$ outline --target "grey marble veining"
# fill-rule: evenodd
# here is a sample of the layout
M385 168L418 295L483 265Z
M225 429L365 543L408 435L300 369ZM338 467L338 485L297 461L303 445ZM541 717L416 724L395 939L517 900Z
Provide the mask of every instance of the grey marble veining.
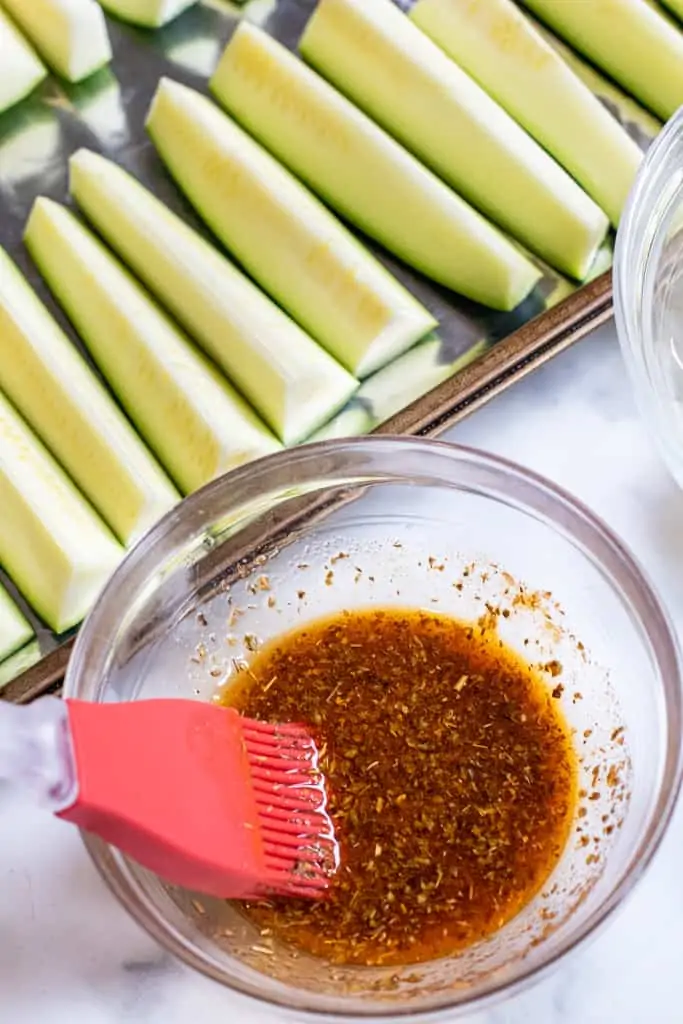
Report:
M280 1017L226 991L175 963L133 924L102 885L71 827L30 809L0 789L0 1021L4 1024L157 1024L222 1024L233 1019L248 1024L273 1024ZM678 624L683 624L683 497L667 474L636 415L612 327L607 326L450 431L447 439L496 451L545 474L579 496L618 531L646 567ZM597 937L534 988L484 1014L466 1018L470 1024L681 1024L681 950L683 946L683 874L680 869L683 821L680 807L658 856L633 896Z

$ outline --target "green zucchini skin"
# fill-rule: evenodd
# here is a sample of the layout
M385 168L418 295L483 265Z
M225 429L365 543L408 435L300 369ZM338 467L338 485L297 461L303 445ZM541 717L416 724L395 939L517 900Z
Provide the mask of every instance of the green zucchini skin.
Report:
M0 76L0 114L18 103L32 92L47 76L47 69L34 50L8 17L0 10L0 53L2 57L2 72Z
M301 442L342 408L357 388L359 382L315 342L236 267L121 167L92 151L80 150L70 158L70 189L78 205L117 254L217 364L285 445Z
M82 81L111 61L112 49L102 8L95 0L3 0L3 6L34 46L45 62L60 76L70 82Z
M215 234L255 280L281 307L356 377L365 377L405 351L437 325L435 319L307 188L210 100L188 87L166 78L160 81L147 118L147 129L158 151L179 186Z
M81 621L124 554L123 549L75 487L70 479L0 392L0 562L34 610L55 633L62 633Z
M209 85L224 108L336 211L409 264L437 282L489 307L511 310L527 296L541 276L539 270L508 239L325 80L263 31L243 21L231 38Z
M683 33L648 0L593 0L589 3L561 2L554 0L523 0L524 4L554 31L606 72L662 120L668 120L683 103Z
M63 467L124 545L134 542L179 501L179 494L112 397L43 304L9 256L0 247L0 388Z
M308 62L488 218L561 273L583 280L610 225L607 216L571 177L490 96L395 6L392 0L321 0L303 34L299 48Z
M86 345L92 357L140 434L185 495L231 469L279 449L280 445L253 410L165 314L109 250L68 209L43 196L35 201L25 232L25 242L43 277Z

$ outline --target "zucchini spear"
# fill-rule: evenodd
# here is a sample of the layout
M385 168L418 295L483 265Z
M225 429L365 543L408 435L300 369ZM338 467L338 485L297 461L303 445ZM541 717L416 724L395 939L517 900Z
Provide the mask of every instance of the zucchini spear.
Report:
M47 69L33 49L0 8L0 54L2 58L2 66L0 72L0 113L21 101L47 76Z
M122 168L94 152L79 150L70 160L70 190L84 213L124 261L226 373L286 445L302 441L338 411L358 387L358 382L224 257Z
M0 249L0 388L125 545L135 540L179 500L179 495L111 397L4 250Z
M542 146L570 173L605 212L616 227L642 157L642 151L561 57L542 37L522 11L510 0L419 0L410 12L411 20L469 74Z
M399 355L436 325L434 318L303 185L233 121L204 96L170 79L161 79L147 119L147 129L169 170L203 218L259 285L353 374L362 378Z
M54 632L61 633L81 621L123 555L123 550L75 488L70 480L0 392L0 563L7 571L32 607Z
M567 0L523 0L526 6L559 35L610 75L663 120L667 120L683 103L683 36L671 21L646 0L591 0L585 3Z
M430 278L485 305L504 310L513 309L528 295L542 274L510 241L352 103L272 37L243 21L234 33L211 80L211 88L223 106L256 138L345 218Z
M90 353L139 432L184 493L191 492L228 470L280 448L278 442L249 406L163 312L124 267L72 213L54 201L43 197L35 201L25 232L25 242L40 271L87 346Z
M57 74L71 82L81 81L109 62L112 56L111 46L102 9L95 0L2 0L3 6L29 38L43 58ZM5 74L4 63L1 74Z
M299 47L305 59L483 213L561 273L580 279L584 278L609 227L607 217L583 190L489 95L416 26L389 0L321 0L306 28Z

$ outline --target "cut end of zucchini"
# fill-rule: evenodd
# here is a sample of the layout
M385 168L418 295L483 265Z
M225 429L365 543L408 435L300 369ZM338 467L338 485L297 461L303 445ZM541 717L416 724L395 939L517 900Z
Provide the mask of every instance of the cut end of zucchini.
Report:
M345 403L359 383L224 257L120 167L93 153L80 151L70 159L72 194L101 234L174 315L194 339L207 351L285 444L296 443L307 436Z
M345 218L433 280L493 308L509 310L524 300L542 274L510 241L352 103L267 33L247 23L241 23L229 42L210 84L220 103L274 154Z
M148 28L158 28L167 24L197 2L197 0L100 0L101 6L110 13L121 20Z
M41 658L40 644L37 640L33 640L0 663L0 690L36 664Z
M93 358L140 433L185 494L233 468L279 449L279 443L253 411L196 349L118 261L70 211L54 201L41 197L35 202L26 230L26 243L44 278L85 342Z
M81 81L109 62L113 54L102 9L95 0L3 0L3 5L29 38L46 62L61 76L72 82Z
M63 471L4 397L0 394L0 562L38 615L57 633L63 632L82 620L123 555L123 550Z
M284 426L281 432L283 443L287 446L293 446L306 440L318 429L340 411L359 388L359 381L344 371L344 377L337 376L336 369L340 364L335 364L335 373L333 379L326 366L309 374L307 379L303 377L292 386L283 391L281 402L282 409L281 420Z
M30 641L34 635L34 630L5 589L0 585L0 664Z
M33 49L11 21L0 9L0 53L2 57L2 69L0 73L0 113L24 99L47 76L47 69Z
M436 325L433 317L294 176L206 97L179 83L162 77L147 117L148 132L175 180L216 235L264 290L355 376L366 376L410 347Z

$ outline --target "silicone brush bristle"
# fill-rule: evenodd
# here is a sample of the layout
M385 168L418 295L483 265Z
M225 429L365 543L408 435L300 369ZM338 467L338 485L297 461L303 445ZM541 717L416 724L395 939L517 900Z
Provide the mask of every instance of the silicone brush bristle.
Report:
M303 726L267 724L241 717L236 710L198 701L158 699L116 704L96 704L68 700L70 735L78 784L77 799L59 815L92 832L170 882L222 898L259 898L277 894L314 898L323 895L338 865L337 849L326 803L325 786L314 741Z
M276 725L242 718L243 737L251 769L251 779L256 801L261 835L269 878L266 886L259 886L251 896L276 894L304 897L316 897L326 890L338 866L338 849L331 820L328 813L324 777L320 769L318 752L315 742L304 725Z

